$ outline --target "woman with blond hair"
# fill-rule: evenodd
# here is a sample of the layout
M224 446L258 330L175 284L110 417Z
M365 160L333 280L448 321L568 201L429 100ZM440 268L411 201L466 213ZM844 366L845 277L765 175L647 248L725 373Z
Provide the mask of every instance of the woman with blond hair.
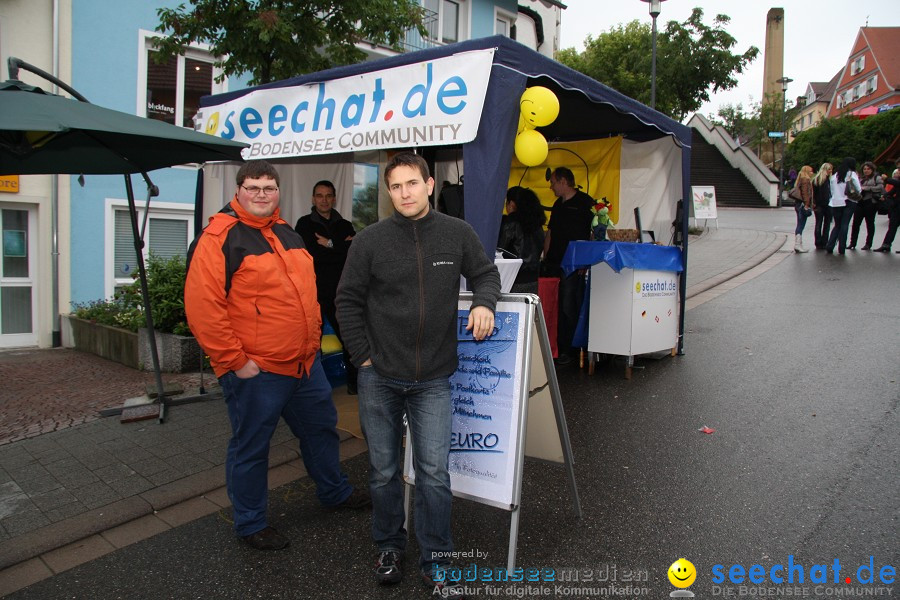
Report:
M829 179L833 170L832 163L824 162L812 181L813 193L813 209L815 217L814 234L814 241L816 249L824 249L827 243L832 217L829 202L831 195L831 191Z
M802 234L808 217L812 215L813 191L812 182L813 170L811 166L805 165L801 169L796 179L793 190L789 196L795 200L795 210L797 217L797 224L795 230L795 252L800 253L809 252L803 247L802 240Z

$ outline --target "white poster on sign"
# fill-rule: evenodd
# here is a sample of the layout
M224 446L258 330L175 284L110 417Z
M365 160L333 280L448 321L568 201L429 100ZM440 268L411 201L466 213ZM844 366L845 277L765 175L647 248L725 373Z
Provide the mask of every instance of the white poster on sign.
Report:
M716 195L714 186L691 186L692 194L692 202L695 219L717 219Z
M457 325L459 362L457 370L450 378L452 419L449 469L453 494L508 509L515 504L516 461L520 450L520 429L524 403L522 399L527 393L523 378L525 363L526 327L531 328L531 305L521 302L499 302L496 309L494 334L485 340L475 341L466 329L470 301L460 301ZM411 484L416 480L412 466L411 445L408 441L406 449L406 478Z
M267 159L427 145L459 144L472 141L476 136L495 50L489 49L462 53L429 61L342 78L288 87L260 89L222 104L204 107L196 114L196 128L209 134L250 144L243 152L244 159Z

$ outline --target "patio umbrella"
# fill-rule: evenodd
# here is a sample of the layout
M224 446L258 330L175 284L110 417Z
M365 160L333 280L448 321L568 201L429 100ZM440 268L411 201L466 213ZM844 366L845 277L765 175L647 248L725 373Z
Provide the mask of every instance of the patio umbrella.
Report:
M68 86L51 75L18 59L10 58L10 80L0 84L0 174L124 174L152 359L156 380L160 422L164 419L164 393L147 290L146 273L142 255L143 243L138 228L131 174L141 173L147 183L150 196L154 187L146 172L179 164L226 160L241 160L240 152L246 145L149 119L93 105ZM70 99L21 82L17 78L18 67L25 68L55 83L82 101Z
M877 106L868 106L863 108L857 109L851 112L852 115L862 120L876 114L880 111Z

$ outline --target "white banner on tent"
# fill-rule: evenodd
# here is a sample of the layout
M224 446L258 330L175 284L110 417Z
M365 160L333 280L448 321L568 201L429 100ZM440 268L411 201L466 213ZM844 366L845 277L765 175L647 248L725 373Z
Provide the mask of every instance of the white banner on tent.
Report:
M245 159L265 159L306 156L388 148L468 143L476 137L493 60L494 48L463 53L433 60L342 78L289 87L256 90L226 103L201 108L195 119L196 128L210 134L251 144L242 152Z

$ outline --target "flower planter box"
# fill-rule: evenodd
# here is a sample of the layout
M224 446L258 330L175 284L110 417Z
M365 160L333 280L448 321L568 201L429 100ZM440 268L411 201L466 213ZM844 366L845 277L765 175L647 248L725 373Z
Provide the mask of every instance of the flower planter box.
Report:
M195 338L191 336L183 336L155 331L155 338L161 371L178 373L199 370L201 358L203 354ZM140 344L139 349L139 363L144 371L152 371L153 367L149 339L146 328L140 328L139 333Z
M72 343L74 348L78 350L91 353L136 369L139 368L138 334L127 330L98 324L69 315L67 317L72 333Z
M65 345L81 351L88 352L133 368L152 372L153 366L147 329L141 329L137 334L124 329L98 324L69 315L62 315L63 321L67 321L71 332L71 340L67 332L63 337ZM202 352L194 337L155 332L155 336L161 372L178 372L195 371L199 369Z

